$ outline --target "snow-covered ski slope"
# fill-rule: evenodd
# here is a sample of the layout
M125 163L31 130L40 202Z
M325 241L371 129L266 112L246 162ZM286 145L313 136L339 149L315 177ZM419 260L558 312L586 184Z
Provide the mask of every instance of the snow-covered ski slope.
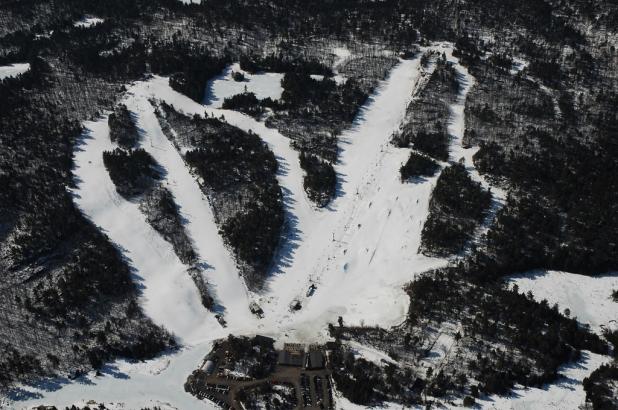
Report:
M419 59L400 61L363 108L352 126L340 136L340 159L335 168L340 182L336 199L325 209L316 209L305 196L297 151L291 148L289 139L245 114L218 108L224 96L234 95L224 87L205 107L170 89L167 78L157 76L130 86L123 101L136 116L141 133L140 146L149 152L165 170L164 183L174 196L204 268L204 275L230 326L224 330L200 303L199 295L186 270L169 245L146 222L137 205L119 196L102 163L102 152L116 147L109 140L106 117L85 124L87 131L75 153L75 201L83 212L108 235L129 260L141 291L140 302L146 314L178 336L185 347L179 352L142 363L129 363L120 359L107 367L103 377L89 375L56 391L45 387L23 387L34 395L12 407L25 409L38 404L68 405L92 400L125 408L157 405L167 409L216 408L212 403L197 400L182 389L187 375L199 365L214 339L233 334L268 334L280 341L299 340L306 342L325 340L327 323L342 315L346 323L387 326L402 322L409 302L401 287L420 272L447 264L449 260L424 257L418 253L420 235L428 210L428 204L437 176L417 183L400 183L399 168L410 152L387 143L402 122L407 105L424 84L429 73L424 73ZM149 100L160 99L189 115L215 115L242 129L255 131L270 147L280 164L278 180L284 194L286 222L280 248L265 292L256 295L246 291L230 253L219 236L209 204L173 144L163 135ZM473 148L462 148L465 97L474 80L452 55L451 45L441 44L433 46L453 61L464 85L457 101L452 105L449 123L451 161L463 159L473 178L490 187L472 166ZM521 390L517 399L498 398L482 402L484 408L528 408L535 401L548 404L545 408L576 408L583 399L582 392L565 383L542 389ZM580 367L565 368L568 375L578 381L606 359L586 353ZM262 320L250 314L248 304L257 299L266 313ZM275 94L281 85L273 75L258 86ZM488 227L504 196L495 187L492 192L497 203L487 221ZM301 310L292 314L288 306L296 299L303 305ZM354 407L343 398L337 402L340 408ZM306 293L311 284L318 286L311 297ZM358 347L361 355L380 355ZM336 51L342 61L349 55L343 50Z
M85 123L86 132L76 150L74 158L77 187L74 192L75 201L84 214L92 220L118 246L133 268L134 276L141 294L140 301L144 310L156 324L163 326L181 338L182 342L189 343L206 338L211 334L210 328L216 328L216 322L202 318L198 323L195 319L203 316L203 310L197 290L186 272L186 268L176 256L171 245L162 238L146 221L137 204L124 199L116 191L115 186L104 167L102 153L114 149L115 145L110 140L106 116L97 121Z
M27 72L30 68L30 63L17 63L13 64L4 66L0 66L0 80L9 77L14 77L20 74Z

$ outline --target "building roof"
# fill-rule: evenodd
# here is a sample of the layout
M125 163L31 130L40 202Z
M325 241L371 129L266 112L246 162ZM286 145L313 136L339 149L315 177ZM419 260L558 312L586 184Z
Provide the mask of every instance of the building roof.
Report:
M308 369L316 369L323 368L324 366L324 357L321 351L317 350L311 350L307 356L306 367Z
M292 366L296 366L300 367L303 366L304 360L304 356L305 358L304 352L292 352L285 350L281 350L283 351L279 351L277 364L281 365Z

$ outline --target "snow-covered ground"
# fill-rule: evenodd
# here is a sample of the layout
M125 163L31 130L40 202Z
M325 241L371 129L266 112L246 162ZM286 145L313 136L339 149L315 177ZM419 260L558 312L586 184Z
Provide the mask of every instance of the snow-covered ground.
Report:
M196 320L205 314L197 290L186 271L187 267L177 258L171 245L162 238L146 221L137 204L126 200L117 193L115 187L104 166L102 155L103 151L115 149L115 145L110 140L106 116L97 121L85 123L86 131L74 154L77 187L74 192L74 199L81 211L107 234L115 244L119 247L134 269L135 280L141 289L140 302L146 313L157 324L166 328L178 336L184 343L191 343L204 338L211 334L211 327L216 327L216 322L207 318Z
M83 18L75 22L73 26L83 28L88 28L104 22L105 21L101 18L95 17L83 17Z
M231 328L241 328L251 324L255 318L249 311L249 299L243 282L239 275L231 252L224 246L215 223L213 214L207 199L202 193L195 178L191 175L180 154L163 133L154 112L154 108L147 99L158 94L158 82L142 82L132 88L126 101L127 106L138 118L137 125L143 132L143 140L141 145L157 162L165 171L165 181L168 188L174 196L186 225L187 232L192 239L196 250L205 268L203 273L217 302L225 309L225 318ZM198 105L187 99L187 103ZM194 321L200 321L198 316ZM164 87L169 87L165 82Z
M535 410L540 409L565 410L578 410L585 401L585 394L582 383L583 379L601 365L611 360L609 357L595 354L587 351L582 351L581 361L563 366L559 371L564 377L554 383L543 388L527 388L519 387L515 389L510 397L504 396L494 396L489 399L478 401L482 408L491 409Z
M618 329L618 303L611 298L611 292L618 289L618 273L590 276L558 271L535 271L533 272L510 277L509 282L518 286L520 292L532 292L536 300L546 299L550 305L557 303L562 311L569 308L571 317L576 317L579 322L590 325L592 330L599 333L605 328Z
M253 92L259 100L269 97L274 100L280 99L283 90L281 83L284 74L278 73L263 72L252 74L242 70L239 63L234 63L226 68L221 75L208 82L205 99L205 104L212 107L220 108L223 103L224 99L245 92ZM245 77L245 81L236 81L231 77L234 72L242 73Z
M114 241L130 261L141 290L140 301L146 313L156 322L174 332L184 344L183 351L138 364L120 360L108 365L103 377L86 376L81 383L70 383L61 389L23 387L36 397L13 406L17 409L42 404L65 405L89 401L122 403L125 408L158 405L164 408L214 408L213 404L195 399L182 388L188 374L200 365L213 340L231 333L272 335L279 341L324 341L327 324L342 316L347 324L391 326L404 320L409 301L402 288L417 273L448 264L448 260L419 256L420 235L428 210L428 204L437 176L418 183L401 183L398 169L407 158L410 150L393 147L388 141L404 119L406 107L426 79L419 59L401 60L362 109L352 127L339 136L340 159L335 168L340 182L335 200L325 209L316 209L306 197L302 186L303 172L288 139L247 115L217 108L225 97L244 91L244 84L260 98L280 96L280 75L259 74L240 84L228 78L236 68L230 66L224 75L212 82L207 106L201 105L171 89L166 78L158 77L131 85L124 101L137 118L142 134L141 144L166 171L164 183L173 194L205 268L205 275L225 313L229 328L223 330L211 314L202 307L196 288L170 245L146 223L136 204L119 197L102 163L102 151L115 147L109 140L106 118L85 124L88 131L75 151L76 202L82 211ZM265 292L256 296L247 292L228 251L219 236L210 207L176 149L163 135L148 99L161 99L186 114L223 116L230 124L256 133L271 147L281 166L277 176L284 195L286 218L285 234ZM482 406L501 408L532 408L533 403L546 403L545 408L560 408L565 403L581 402L581 391L567 382L542 389L519 390L517 399L497 398ZM450 107L451 160L463 159L473 178L488 186L487 182L475 171L471 159L476 149L462 147L465 95L475 80L459 64L455 66L465 84L457 101ZM564 369L569 376L578 381L606 358L588 354L580 365ZM378 350L357 346L357 353L372 360L391 359ZM561 304L580 318L598 307L574 305ZM265 316L261 321L250 314L248 304L255 298L264 310ZM435 45L456 63L448 44ZM298 299L303 309L291 314L289 304ZM342 398L338 398L338 408L358 408ZM336 49L339 63L349 57L348 52ZM492 189L498 205L503 198L503 192ZM310 297L306 292L311 284L318 286ZM523 291L526 279L514 279ZM539 289L550 289L549 283ZM449 339L440 345L449 346Z
M0 80L9 77L14 77L20 74L27 72L30 68L30 63L18 63L5 66L0 66Z
M474 85L476 81L466 68L458 64L454 66L457 72L460 84L460 88L458 97L455 103L450 106L450 116L447 129L451 139L449 156L449 160L453 162L462 162L472 179L477 182L480 182L484 189L490 190L492 197L491 205L484 220L475 233L474 237L477 239L488 230L492 224L497 213L504 205L506 198L506 192L501 188L491 185L487 179L477 171L473 162L473 157L479 149L479 146L469 147L463 146L463 139L465 131L465 105L467 94ZM448 59L452 61L459 61L452 54L452 49L447 49L446 54Z

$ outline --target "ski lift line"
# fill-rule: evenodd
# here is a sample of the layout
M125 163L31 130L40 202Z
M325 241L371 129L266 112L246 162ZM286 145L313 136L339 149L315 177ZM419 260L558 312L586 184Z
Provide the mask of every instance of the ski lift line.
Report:
M349 243L343 239L349 236L352 223L358 216L360 209L360 201L354 201L351 212L344 222L341 230L342 234L339 240L335 240L334 231L333 236L332 245L328 247L326 252L320 256L317 265L320 267L317 269L321 278L332 264L330 261L344 245ZM373 166L368 173L364 174L359 184L355 189L361 199L366 196L372 185L370 181L375 181L376 170L383 162L385 157L389 151L382 151L378 153L378 157L375 161ZM428 78L422 78L414 84L414 90L406 101L406 107L409 105L414 95L418 95L428 82ZM394 130L401 126L400 123ZM370 262L373 258L373 254Z

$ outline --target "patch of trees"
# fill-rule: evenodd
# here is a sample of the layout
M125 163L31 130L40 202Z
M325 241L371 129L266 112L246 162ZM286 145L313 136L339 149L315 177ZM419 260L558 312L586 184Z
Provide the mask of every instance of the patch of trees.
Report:
M257 117L263 113L263 108L262 108L260 100L258 100L255 94L251 92L247 92L235 95L224 99L222 106L223 109L226 109L239 111L249 115Z
M245 389L239 391L236 397L242 404L245 409L250 410L265 408L271 410L283 410L297 408L298 402L294 385L289 383L278 383L274 385L268 384L263 384L253 388Z
M103 151L103 161L105 166L109 173L110 177L114 183L119 194L127 198L132 198L141 195L154 186L156 180L160 179L161 175L160 171L157 167L156 161L145 150L140 148L126 151L120 148L117 148L112 151Z
M378 392L378 388L383 387L383 382L381 377L382 369L374 364L363 359L356 359L351 351L347 351L335 350L331 356L331 361L333 368L338 370L333 372L332 376L337 388L344 396L355 404L364 405L369 405L383 400L384 396Z
M124 104L119 104L108 117L109 132L111 141L117 143L121 148L130 149L135 147L139 138L139 134L131 113Z
M37 358L26 353L22 353L8 345L4 345L1 349L0 364L3 370L0 374L0 386L8 386L10 382L16 379L20 379L33 374L40 374L42 370L41 364Z
M340 85L330 79L316 80L312 78L305 72L285 73L282 83L284 90L279 104L269 104L275 114L266 120L267 125L275 127L283 134L293 139L293 146L301 150L305 157L301 162L307 174L305 180L306 190L310 198L315 199L318 206L324 206L332 199L335 192L334 170L332 166L338 155L336 135L340 133L341 129L351 123L361 105L366 101L367 97L357 82L351 79Z
M203 101L208 80L221 72L229 61L227 57L216 57L209 55L205 50L194 49L194 46L183 43L175 42L171 44L163 44L156 48L152 53L151 69L155 72L167 75L171 74L169 82L170 86L175 90L186 95L192 99L200 103Z
M265 192L265 196L272 198L272 202L265 202L258 204L247 204L244 210L240 211L233 217L228 219L221 227L221 233L225 240L231 245L237 258L242 262L247 264L252 269L245 271L245 277L250 287L259 287L264 280L276 250L283 222L282 204L279 187L273 187L272 192Z
M264 57L244 55L240 57L240 66L242 70L251 73L264 72L262 71L284 73L300 72L308 74L313 74L329 76L333 74L331 69L319 61L315 60L296 60L286 59L279 55L269 55Z
M335 195L337 180L335 171L331 164L321 159L317 156L302 150L299 157L301 167L306 173L303 179L303 186L308 198L314 202L317 206L321 207L326 206Z
M436 66L432 73L429 81L418 97L413 100L407 108L406 115L401 131L393 136L393 143L399 147L407 147L411 146L418 151L431 157L443 161L447 161L449 157L448 147L450 139L446 125L450 114L449 105L455 101L459 88L456 71L443 57L434 53L429 55L429 60L435 62Z
M265 378L275 370L277 354L274 348L274 340L260 335L251 338L244 336L237 337L230 334L226 339L217 342L211 354L226 358L226 368L232 370L246 368L248 376L257 379Z
M406 163L401 166L400 171L402 183L413 178L429 177L434 175L439 170L440 166L435 161L428 157L412 151Z
M591 404L593 410L610 410L618 407L618 367L616 362L602 365L583 380L583 386L586 393L586 402Z
M498 215L498 220L488 233L488 253L500 267L512 266L516 268L526 269L543 267L568 271L586 273L604 272L615 268L615 262L618 257L618 246L614 239L618 233L618 221L613 217L618 211L618 189L614 176L618 169L614 157L618 152L618 145L608 137L601 135L593 147L569 137L555 138L543 133L536 133L540 146L538 150L533 151L517 148L505 149L495 144L483 144L474 159L480 171L506 179L517 188L502 211Z
M327 78L320 80L313 79L307 72L294 72L285 74L281 83L283 90L281 99L283 104L282 109L289 110L296 110L298 114L306 116L314 112L318 112L323 116L347 123L353 120L359 107L365 102L368 96L360 88L354 79L348 79L344 84L338 85L334 80Z
M448 167L442 172L432 193L429 206L429 215L423 228L421 237L422 241L421 247L422 253L445 256L458 252L472 238L475 228L482 221L491 201L491 193L483 189L479 183L472 180L464 166L458 163Z
M499 283L481 286L467 283L465 270L457 268L452 270L434 272L423 276L411 283L407 289L411 302L408 316L409 324L415 327L428 322L436 325L446 320L458 320L463 328L461 343L464 349L471 349L477 353L465 363L468 373L480 382L480 390L490 394L505 394L516 382L528 386L539 386L557 379L559 366L565 362L577 360L581 349L602 353L607 352L607 345L597 336L579 325L576 320L562 315L557 305L552 307L546 301L536 302L531 294L520 294L517 288L507 289ZM500 350L496 350L497 345L503 346Z
M149 191L140 203L140 208L145 215L149 224L162 235L164 239L172 244L177 255L183 263L189 265L197 261L197 255L189 238L183 227L183 223L173 196L169 190L162 186L158 186Z
M278 163L266 144L254 133L247 133L216 118L187 117L175 111L172 107L162 103L159 110L159 117L165 132L178 146L191 147L184 156L187 163L200 179L202 186L210 200L223 238L233 250L242 273L250 287L261 287L278 245L284 218L282 194L276 178ZM171 128L176 132L175 137L171 132Z

